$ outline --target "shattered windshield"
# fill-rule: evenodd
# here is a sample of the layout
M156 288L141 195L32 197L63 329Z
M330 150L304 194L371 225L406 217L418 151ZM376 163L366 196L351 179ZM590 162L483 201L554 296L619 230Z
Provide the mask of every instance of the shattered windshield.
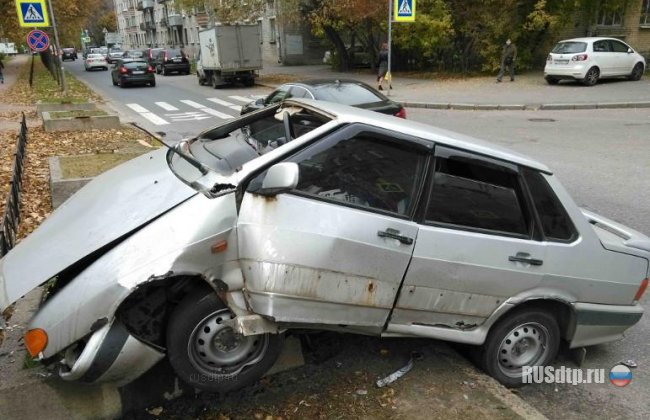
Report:
M222 177L227 177L240 170L244 164L287 143L293 139L297 138L328 122L329 118L313 111L298 107L282 107L278 104L244 116L203 132L195 138L181 142L168 152L167 159L170 169L183 181L194 188L202 190L198 181L206 175L206 169Z

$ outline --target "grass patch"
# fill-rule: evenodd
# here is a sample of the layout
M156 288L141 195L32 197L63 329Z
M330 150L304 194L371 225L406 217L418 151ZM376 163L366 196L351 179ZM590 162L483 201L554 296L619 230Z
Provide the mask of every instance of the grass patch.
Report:
M69 111L51 111L50 115L53 119L68 118L87 118L95 116L102 116L109 115L105 111L99 110L71 110Z
M67 85L67 94L64 95L61 88L42 62L39 56L34 56L34 67L33 84L30 88L29 81L29 76L31 63L29 59L21 70L17 80L10 90L6 98L9 103L31 105L39 101L51 103L71 103L92 101L97 102L103 102L102 98L68 72L65 73Z
M68 156L59 158L59 162L61 169L63 179L89 178L96 176L122 163L139 156L142 153L115 153L111 154L102 154L78 156Z

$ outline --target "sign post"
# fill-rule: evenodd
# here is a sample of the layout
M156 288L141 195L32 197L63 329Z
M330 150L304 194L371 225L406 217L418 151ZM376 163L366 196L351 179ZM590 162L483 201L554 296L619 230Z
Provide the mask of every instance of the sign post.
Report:
M391 72L392 54L392 25L393 21L398 22L414 22L415 18L416 0L388 0L388 67L386 77L389 83L388 96L392 88L392 76Z
M63 94L66 95L67 93L67 87L62 60L60 59L61 49L57 27L53 9L52 7L51 0L48 0L49 9L51 10L52 24L55 38L56 62L60 65L61 85Z

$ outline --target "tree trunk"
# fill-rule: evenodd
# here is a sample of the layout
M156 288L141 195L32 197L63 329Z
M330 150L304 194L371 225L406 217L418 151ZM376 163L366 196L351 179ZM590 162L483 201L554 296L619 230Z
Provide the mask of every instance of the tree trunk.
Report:
M344 72L348 71L350 67L350 62L348 54L345 45L337 31L331 26L327 25L324 27L324 31L328 39L336 48L338 53L339 61L339 71Z

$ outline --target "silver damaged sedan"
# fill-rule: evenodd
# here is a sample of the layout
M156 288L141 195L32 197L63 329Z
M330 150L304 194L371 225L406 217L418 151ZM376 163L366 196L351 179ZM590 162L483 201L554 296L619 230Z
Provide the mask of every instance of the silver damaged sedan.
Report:
M225 123L175 145L134 159L99 176L60 207L35 231L0 261L0 311L32 289L47 282L47 297L30 324L24 340L30 354L46 363L60 363L60 377L72 381L129 383L166 356L180 379L200 389L223 392L237 389L259 379L273 365L288 330L310 328L394 337L426 337L481 346L480 361L484 370L507 386L521 385L522 367L551 364L563 339L573 348L617 340L643 316L639 302L648 284L649 237L577 206L548 167L529 158L460 134L347 106L307 100L289 100Z

